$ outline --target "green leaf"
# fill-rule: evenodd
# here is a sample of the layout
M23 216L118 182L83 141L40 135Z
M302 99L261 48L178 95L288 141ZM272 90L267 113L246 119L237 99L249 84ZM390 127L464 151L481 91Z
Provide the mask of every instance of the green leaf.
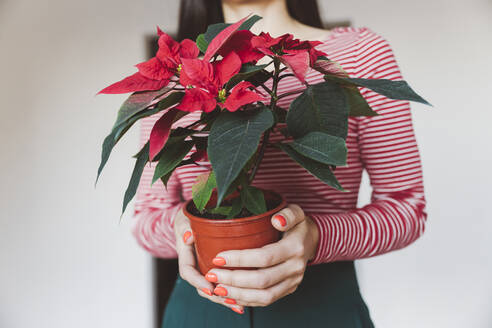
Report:
M343 78L325 75L325 79L336 81L339 83L352 85L360 87L364 87L370 89L375 92L385 96L390 99L405 100L422 103L427 105L431 105L411 88L406 81L400 80L396 81L385 79L373 79L351 78Z
M288 144L279 144L279 147L290 157L299 164L303 167L314 176L326 184L336 189L341 191L345 191L336 178L328 164L321 163L312 159L306 157L302 155L295 150Z
M96 180L96 184L100 175L108 160L112 150L116 144L119 140L134 123L139 119L145 117L150 116L160 111L158 108L154 108L139 113L131 118L127 121L119 125L114 127L109 135L104 139L102 147L101 157L101 161L98 170Z
M251 17L241 24L241 25L238 30L250 30L253 25L258 21L262 19L262 17L257 15L252 15Z
M283 108L278 106L274 106L273 110L275 117L275 122L278 123L286 123L287 110Z
M267 81L273 76L272 73L268 72L264 70L261 70L259 71L253 75L247 78L246 81L250 82L251 83L255 86L259 86L263 84Z
M246 164L242 171L238 176L230 185L227 191L224 196L224 199L232 195L239 190L238 189L238 188L241 183L242 179L244 179L245 176L246 178L246 174L244 172L244 168L249 164Z
M165 98L161 100L152 108L147 110L141 111L130 117L128 119L117 124L118 120L113 127L113 131L115 131L114 142L115 140L115 144L133 124L140 119L144 118L157 113L175 105L180 102L184 95L184 92L173 92ZM177 117L180 118L188 113L178 114Z
M171 171L160 178L161 181L165 187L166 188L167 188L167 184L170 178L171 177L174 170ZM190 164L194 164L193 163L192 161L184 160L183 159L175 168L175 169L178 167Z
M172 130L170 134L170 140L167 142L173 142L181 140L183 140L187 137L191 136L194 134L198 133L199 131L192 129L185 128L181 127L177 127L177 128Z
M209 212L213 214L219 214L227 216L229 216L230 212L232 211L232 207L230 206L225 206L221 207L218 207L207 210Z
M159 101L160 102L156 105L162 110L163 110L175 105L180 102L183 97L185 93L180 91L175 91L171 93L167 96L167 97Z
M221 203L229 187L239 174L246 163L257 150L261 136L265 131L273 125L274 121L272 112L263 105L259 110L253 113L239 112L224 112L216 119L211 128L209 136L207 152L215 174L217 182L218 194L218 206Z
M202 53L205 53L208 46L208 42L205 39L204 34L200 34L196 39L196 44L199 49Z
M175 92L159 102L154 108L142 110L127 119L123 121L119 122L122 118L119 114L115 123L109 135L104 139L102 147L101 160L98 170L96 179L96 183L102 171L105 166L114 147L120 139L129 129L134 123L141 119L155 114L178 103L184 95L184 92Z
M152 184L154 183L162 177L171 172L176 168L191 149L194 143L192 141L176 142L172 142L171 137L170 139L163 148L159 157L159 161L155 168L154 175L152 180Z
M216 188L216 182L214 173L213 172L206 173L198 176L195 183L192 187L192 195L193 201L197 209L201 212L205 209L205 207L208 203L212 194L214 188Z
M339 137L333 136L320 132L311 132L304 136L289 143L290 147L304 156L322 163L339 166L346 164L347 152L347 148L345 142L345 140Z
M243 205L240 197L236 197L232 202L232 205L231 210L228 215L227 218L228 219L234 218L236 216L242 211L243 207Z
M165 93L171 90L168 88L164 88L156 91L136 92L129 96L121 106L118 112L117 118L114 126L118 125L126 121L134 115L150 106L154 100L157 96Z
M323 74L332 75L344 78L349 77L349 75L343 68L343 67L336 62L332 61L324 56L319 56L321 57L318 57L313 66L313 68Z
M349 116L353 117L362 116L376 116L379 114L373 110L362 95L357 87L352 87L348 86L343 88L349 107Z
M286 120L289 133L296 138L302 137L310 132L319 131L345 139L348 131L348 104L344 93L341 86L335 82L327 81L317 84L308 86L304 92L300 95L291 103Z
M266 203L264 197L263 191L253 186L243 185L243 187L241 190L241 200L244 205L248 210L254 214L258 215L266 212L267 210Z
M149 143L147 142L143 148L139 152L136 156L137 158L133 172L128 186L125 192L122 211L122 216L125 211L128 204L133 198L137 190L140 180L142 174L146 163L148 162L149 154Z
M215 23L217 24L212 24L208 26L207 30L204 34L204 39L207 43L208 44L224 29L233 24L225 23ZM257 16L259 15L254 15L242 23L238 30L249 30L256 22L262 18L263 17Z
M263 70L264 68L268 66L269 65L256 65L244 64L242 67L240 72L235 75L228 81L226 85L226 89L229 90L231 89L240 82L244 80L246 80L252 77Z
M207 43L208 44L223 30L231 24L225 23L215 23L217 24L212 24L208 26L206 31L204 34L204 39Z
M161 181L167 190L167 184L173 172L172 171L168 173L160 178L161 180Z

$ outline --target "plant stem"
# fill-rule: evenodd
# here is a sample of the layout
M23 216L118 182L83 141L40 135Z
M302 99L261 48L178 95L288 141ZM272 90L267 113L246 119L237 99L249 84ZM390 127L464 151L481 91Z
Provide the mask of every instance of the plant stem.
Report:
M248 179L248 183L251 184L257 172L261 162L264 156L265 149L269 141L270 134L274 127L275 127L276 123L266 131L263 137L259 152L250 175ZM271 93L271 101L269 107L272 113L276 105L278 98L277 94L280 70L280 61L275 58L274 63L275 70L273 78L273 84Z
M279 77L279 81L282 80L282 79L290 76L295 77L295 75L290 73L288 74L283 74L283 75Z
M264 84L260 84L260 85L268 94L272 95L272 90L271 90L263 83Z

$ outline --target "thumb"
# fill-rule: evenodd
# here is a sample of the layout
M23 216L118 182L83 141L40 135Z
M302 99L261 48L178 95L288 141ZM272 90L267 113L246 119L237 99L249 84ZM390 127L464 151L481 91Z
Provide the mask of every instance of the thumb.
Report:
M300 222L302 222L305 218L304 212L298 205L294 204L290 204L286 207L272 216L271 222L274 227L280 231L288 231Z
M185 216L181 210L177 213L174 223L176 232L176 237L181 239L185 245L189 245L193 244L194 240L194 238L189 221L189 219Z

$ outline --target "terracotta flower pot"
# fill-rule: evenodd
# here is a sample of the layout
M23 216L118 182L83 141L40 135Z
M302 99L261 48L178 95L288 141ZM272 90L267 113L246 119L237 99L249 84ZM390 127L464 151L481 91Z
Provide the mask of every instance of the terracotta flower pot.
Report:
M228 250L236 250L258 248L274 242L278 241L280 237L280 232L273 227L271 223L271 216L286 206L286 202L284 198L278 194L270 191L264 191L266 202L273 202L278 204L276 207L260 215L234 219L208 219L195 216L188 211L188 206L192 200L188 201L183 208L184 214L189 218L195 241L195 248L198 262L198 266L202 274L206 274L211 269L215 267L211 260L220 252Z

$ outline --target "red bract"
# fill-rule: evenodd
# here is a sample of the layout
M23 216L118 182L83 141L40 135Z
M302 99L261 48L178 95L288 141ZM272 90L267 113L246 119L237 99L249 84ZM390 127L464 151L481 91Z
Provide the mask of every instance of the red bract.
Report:
M158 42L159 48L155 57L148 61L137 65L141 73L145 71L149 73L156 72L165 76L170 77L177 73L179 66L181 63L181 59L186 58L186 59L197 58L199 54L199 49L193 41L189 39L185 39L179 43L174 40L167 34L162 31L158 28L158 32L159 38Z
M168 84L171 77L176 74L183 58L197 58L199 51L196 45L192 40L186 39L179 43L172 39L169 35L165 33L157 27L159 49L156 56L145 62L137 64L138 72L120 81L115 83L100 91L99 93L113 94L134 92L139 91L147 91L160 89Z
M228 109L229 111L233 112L243 106L254 102L263 100L263 97L256 92L250 90L255 88L251 83L246 81L242 81L235 86L231 91L229 96L227 98L224 103L224 107Z
M152 129L149 140L149 157L152 161L156 155L161 151L168 139L173 121L179 111L174 108L164 114L157 120Z
M319 56L323 56L327 53L317 50L315 47L323 43L319 41L301 41L298 39L293 39L286 42L284 52L294 54L307 51L309 55L310 59L310 66L313 66Z
M234 33L229 39L228 41L223 44L218 53L224 57L232 51L236 52L236 53L240 58L243 64L244 63L252 62L256 63L260 59L265 56L265 54L255 49L252 44L251 41L255 34L254 34L248 30L239 30Z
M221 48L232 36L239 28L242 24L250 16L247 16L235 23L227 27L215 36L208 46L203 59L208 62L213 56L219 52Z
M122 80L111 85L98 92L98 94L116 94L129 93L139 91L154 90L158 90L166 86L170 82L167 80L155 80L147 78L138 72L132 75L127 77Z
M310 66L313 66L317 58L325 53L314 48L322 42L317 41L301 41L292 37L294 36L288 33L274 39L269 33L262 32L259 36L254 36L251 40L251 44L259 51L267 55L274 57L279 58L282 63L291 69L296 77L303 82L305 81L305 76Z
M184 96L180 103L175 107L181 110L190 112L197 111L212 112L217 105L230 111L235 111L242 106L251 103L258 101L263 100L263 97L257 93L248 89L254 87L249 83L244 81L236 85L232 90L229 95L225 87L230 78L239 72L241 65L241 60L235 52L231 52L221 60L211 63L207 61L198 59L184 59L180 77L180 83L187 88Z

